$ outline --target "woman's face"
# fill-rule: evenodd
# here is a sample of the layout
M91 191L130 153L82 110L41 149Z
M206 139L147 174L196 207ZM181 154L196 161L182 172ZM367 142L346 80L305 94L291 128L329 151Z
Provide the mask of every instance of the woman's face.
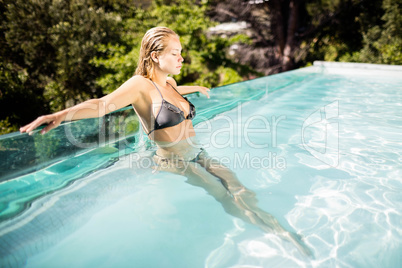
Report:
M182 62L184 61L183 57L181 55L182 47L178 38L176 37L170 37L169 42L168 40L168 45L164 51L160 54L158 58L159 68L165 73L175 75L179 74L182 66Z

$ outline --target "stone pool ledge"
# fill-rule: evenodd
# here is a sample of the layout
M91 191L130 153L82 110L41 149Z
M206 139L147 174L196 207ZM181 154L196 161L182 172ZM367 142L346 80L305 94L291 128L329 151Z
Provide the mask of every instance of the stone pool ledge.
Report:
M333 74L350 74L351 70L358 75L373 75L390 76L394 76L402 75L402 65L394 65L378 64L362 63L340 62L316 61L314 61L313 66L316 68L320 68L323 72Z

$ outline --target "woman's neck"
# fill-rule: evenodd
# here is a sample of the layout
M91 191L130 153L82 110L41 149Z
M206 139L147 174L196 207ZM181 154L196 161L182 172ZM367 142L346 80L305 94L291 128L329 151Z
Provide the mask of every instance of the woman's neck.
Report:
M151 76L151 80L157 84L161 86L166 86L167 80L168 75L163 73L161 73L156 70L155 69L154 75Z

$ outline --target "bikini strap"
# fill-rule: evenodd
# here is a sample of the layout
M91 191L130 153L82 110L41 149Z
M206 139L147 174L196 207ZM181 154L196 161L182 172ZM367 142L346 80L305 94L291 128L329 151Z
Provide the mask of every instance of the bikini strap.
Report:
M153 84L159 93L161 97L162 101L163 104L164 99L162 94L161 93L159 89L152 79L149 80L153 83ZM155 132L155 127L154 129L150 131L147 135L150 135L154 130ZM160 111L161 110L159 110L158 115ZM161 108L162 110L162 107Z
M183 95L181 94L177 91L175 87L168 82L166 83L168 84L181 96Z
M150 80L156 88L158 91L163 101L163 99L164 99L159 89L155 83L154 83L152 79L150 79Z

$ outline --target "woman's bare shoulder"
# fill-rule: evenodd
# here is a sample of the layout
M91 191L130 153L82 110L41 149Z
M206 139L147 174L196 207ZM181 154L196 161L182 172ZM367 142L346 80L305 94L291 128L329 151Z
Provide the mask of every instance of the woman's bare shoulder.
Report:
M177 83L174 78L170 77L168 77L167 80L167 82L174 86L175 87L177 87Z
M136 75L127 80L126 82L134 95L134 100L132 104L138 109L140 110L145 107L148 107L151 100L152 99L150 93L151 92L153 88L152 84L150 80L140 75Z
M152 87L150 80L140 75L136 75L134 76L133 76L125 82L123 86L129 88L131 92L135 93L137 96L141 95L139 96L149 95L149 92Z
M140 75L136 75L132 77L126 82L129 83L133 86L135 86L136 90L140 90L139 91L144 90L144 88L147 88L151 86L149 79L146 78Z

